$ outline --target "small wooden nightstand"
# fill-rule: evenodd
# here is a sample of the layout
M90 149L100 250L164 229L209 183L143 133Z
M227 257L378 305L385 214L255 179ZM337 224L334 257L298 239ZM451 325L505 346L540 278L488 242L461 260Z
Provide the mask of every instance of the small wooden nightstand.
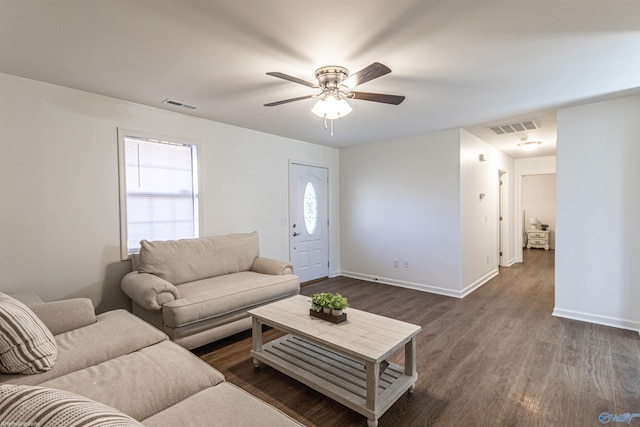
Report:
M542 248L546 250L550 250L549 243L549 236L550 232L549 230L545 231L539 230L527 230L527 248Z

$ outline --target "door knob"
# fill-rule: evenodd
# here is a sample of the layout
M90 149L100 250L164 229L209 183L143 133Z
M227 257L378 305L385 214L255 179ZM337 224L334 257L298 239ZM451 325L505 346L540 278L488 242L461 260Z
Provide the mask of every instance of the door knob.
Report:
M300 235L301 233L294 232L293 235L294 237Z

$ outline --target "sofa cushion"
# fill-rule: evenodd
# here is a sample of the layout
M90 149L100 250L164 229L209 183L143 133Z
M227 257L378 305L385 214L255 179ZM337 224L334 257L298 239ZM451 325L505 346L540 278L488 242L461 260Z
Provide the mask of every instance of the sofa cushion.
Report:
M258 232L234 234L203 238L168 241L141 241L138 268L139 273L148 273L156 275L175 285L227 274L250 270L255 259L259 254Z
M65 390L82 395L115 408L131 416L137 420L142 420L158 413L200 391L224 381L223 375L187 350L170 341L165 341L132 353L110 359L102 363L79 370L46 382L40 385Z
M0 372L19 374L34 374L50 370L55 364L58 351L54 337L42 322L26 305L4 293L0 293Z
M55 366L47 372L27 376L21 375L0 375L0 381L4 383L25 384L35 385L108 360L169 339L165 334L125 310L115 310L98 315L96 322L84 327L66 332L55 336L58 347L58 356Z
M72 330L87 326L96 322L96 317L93 304L91 300L87 298L75 298L32 305L29 307L43 322L46 325L53 335L56 335Z
M186 426L185 414L189 414L188 425L196 426L225 427L300 427L300 424L277 409L229 383L223 383L214 387L208 388L143 421L146 427Z
M241 310L245 310L264 303L299 293L299 281L296 275L281 275L275 276L246 271L182 284L178 288L183 297L165 304L162 310L163 319L166 326L176 328L215 317L222 316Z
M40 387L19 385L0 385L0 426L23 426L72 427L116 427L143 426L130 417L116 410L105 405L63 390Z

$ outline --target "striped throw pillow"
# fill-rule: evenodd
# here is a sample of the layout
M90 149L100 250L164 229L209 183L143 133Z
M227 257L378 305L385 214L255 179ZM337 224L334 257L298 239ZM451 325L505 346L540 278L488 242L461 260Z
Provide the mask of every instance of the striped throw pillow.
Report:
M0 385L0 426L36 426L59 427L116 427L143 426L139 422L117 410L96 401L62 390L35 386L15 385Z
M54 337L48 329L36 315L29 308L19 301L3 293L0 293L0 372L18 374L34 374L50 370L56 361L58 350Z

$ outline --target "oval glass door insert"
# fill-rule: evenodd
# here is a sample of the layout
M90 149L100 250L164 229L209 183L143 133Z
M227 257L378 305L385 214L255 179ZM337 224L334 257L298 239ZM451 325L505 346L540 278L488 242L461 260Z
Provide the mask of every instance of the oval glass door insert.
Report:
M303 200L303 209L304 221L306 230L309 235L313 235L316 231L318 218L318 203L316 190L314 186L311 182L308 182L305 188Z

